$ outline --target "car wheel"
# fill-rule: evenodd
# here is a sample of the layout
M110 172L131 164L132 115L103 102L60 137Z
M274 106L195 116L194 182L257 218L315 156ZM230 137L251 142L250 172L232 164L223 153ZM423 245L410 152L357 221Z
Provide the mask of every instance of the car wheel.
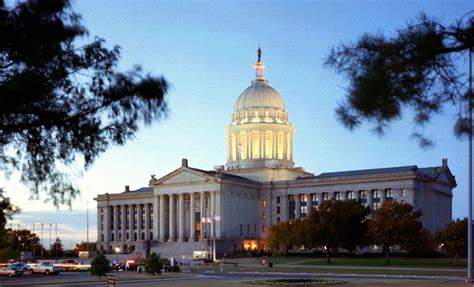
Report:
M31 268L29 271L30 274L33 274L34 272L33 268L32 270Z
M49 275L50 273L49 269L48 271L47 269L45 272L46 275Z
M13 274L11 273L8 274L9 277L13 277Z

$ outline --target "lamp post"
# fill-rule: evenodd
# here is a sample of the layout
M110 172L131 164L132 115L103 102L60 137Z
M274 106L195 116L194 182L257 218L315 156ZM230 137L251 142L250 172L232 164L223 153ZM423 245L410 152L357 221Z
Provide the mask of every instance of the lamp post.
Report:
M117 265L119 262L118 258L119 256L120 250L121 252L120 247L117 246L115 249L116 255L116 261Z

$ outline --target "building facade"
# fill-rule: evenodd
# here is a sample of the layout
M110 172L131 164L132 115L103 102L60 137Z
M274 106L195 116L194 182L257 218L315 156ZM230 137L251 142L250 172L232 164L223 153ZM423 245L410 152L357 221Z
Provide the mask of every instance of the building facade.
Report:
M209 251L215 256L245 250L266 249L265 242L270 226L281 221L306 217L311 209L328 200L356 200L376 211L386 200L395 200L412 204L415 209L423 211L422 224L432 233L441 228L451 220L452 192L457 183L449 169L447 159L443 159L441 165L423 168L408 166L336 172L315 175L293 165L293 141L294 129L290 122L282 97L268 82L264 76L265 65L261 62L260 57L255 65L255 78L237 99L230 124L226 130L227 148L227 162L225 166L216 166L214 170L208 171L190 167L187 159L183 159L179 168L160 178L151 177L147 187L131 191L127 185L124 192L100 194L96 197L98 236L97 247L99 251L112 252L117 246L121 250L139 255L154 251L164 256L190 256L195 251Z

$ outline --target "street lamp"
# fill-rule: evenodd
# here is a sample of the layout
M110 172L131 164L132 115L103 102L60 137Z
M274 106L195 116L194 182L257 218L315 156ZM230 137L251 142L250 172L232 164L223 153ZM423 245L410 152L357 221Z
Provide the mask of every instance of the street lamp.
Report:
M115 249L116 255L116 263L119 263L118 257L121 250L120 247L117 246Z

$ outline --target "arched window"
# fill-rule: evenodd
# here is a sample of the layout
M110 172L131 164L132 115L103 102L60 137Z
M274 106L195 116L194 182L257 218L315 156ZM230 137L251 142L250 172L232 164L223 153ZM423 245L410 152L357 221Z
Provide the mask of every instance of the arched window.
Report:
M145 240L145 234L143 231L141 234L141 240Z
M240 159L246 159L247 157L247 133L245 132L241 132L239 135L238 148L240 152Z
M284 148L283 150L284 140L284 136L283 132L279 131L277 135L277 155L278 159L283 159L283 154Z
M266 131L265 134L265 157L268 158L272 158L273 156L273 132L271 131Z
M287 160L291 160L291 153L292 149L291 144L292 140L291 139L291 135L289 132L287 135L287 140L286 138L287 142L286 144L287 150Z
M252 134L252 158L256 159L259 158L260 154L260 132L258 131L253 131Z

